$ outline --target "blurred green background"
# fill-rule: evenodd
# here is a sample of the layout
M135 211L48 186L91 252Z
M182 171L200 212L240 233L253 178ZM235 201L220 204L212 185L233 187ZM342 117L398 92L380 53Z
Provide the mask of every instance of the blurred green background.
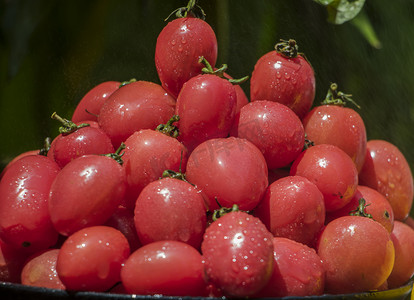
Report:
M69 119L77 103L87 91L103 81L112 80L124 81L133 78L159 83L154 63L154 53L157 36L166 24L164 20L174 9L186 5L188 0L91 0L87 1L75 0L67 1L45 0L3 0L0 5L1 26L0 31L0 162L2 167L12 158L21 152L42 147L44 138L56 136L59 125L49 117L55 111ZM331 82L338 82L339 90L352 94L354 100L362 107L358 111L365 120L369 139L385 139L397 145L405 155L413 170L414 162L414 17L414 1L400 0L367 0L361 13L352 21L337 25L327 22L327 8L311 0L199 0L206 14L206 20L216 32L219 48L217 67L225 62L229 65L228 73L235 77L250 75L258 58L272 49L279 39L294 38L313 66L315 71L317 88L315 104L319 104L324 97ZM357 24L369 20L381 45L374 45L366 39ZM249 82L241 85L249 94Z

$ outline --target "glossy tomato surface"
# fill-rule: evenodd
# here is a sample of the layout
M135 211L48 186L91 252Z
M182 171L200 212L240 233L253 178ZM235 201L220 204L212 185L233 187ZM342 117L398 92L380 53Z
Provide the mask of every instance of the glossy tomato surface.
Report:
M251 101L262 100L267 100L282 103L290 108L302 119L312 106L315 95L315 82L314 71L308 62L300 55L293 58L286 58L274 50L269 52L258 59L255 65L251 76L250 85L250 97Z
M367 144L367 149L365 162L359 176L359 184L368 186L377 190L385 196L391 204L394 212L394 219L401 221L408 216L412 206L414 189L412 172L408 163L402 152L393 144L384 140L369 140Z
M178 18L168 23L161 31L157 39L155 50L155 63L158 75L163 87L174 97L177 97L184 83L194 76L201 74L201 69L205 66L199 62L200 57L204 57L214 68L217 58L217 41L215 33L208 23L198 18L188 17L184 18Z
M268 171L266 162L260 150L250 142L245 139L230 137L229 138L211 139L199 145L190 155L187 162L186 177L188 181L196 186L203 194L206 198L209 210L213 210L219 208L219 204L224 207L232 207L233 204L237 204L241 210L250 210L257 206L263 196L268 184Z
M335 145L343 150L351 157L355 164L358 171L360 171L364 162L366 151L367 138L365 125L360 115L353 109L345 107L333 105L322 105L314 108L304 117L303 122L307 138L315 144L330 144Z

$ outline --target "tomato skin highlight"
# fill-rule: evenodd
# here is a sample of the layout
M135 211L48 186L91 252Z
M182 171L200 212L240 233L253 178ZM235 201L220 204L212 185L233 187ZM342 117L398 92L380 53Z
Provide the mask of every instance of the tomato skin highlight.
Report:
M340 148L350 156L356 165L358 172L360 171L364 162L366 152L367 142L366 130L365 125L360 115L354 110L350 108L334 105L322 105L312 109L303 119L304 128L308 139L310 140L315 144L331 144Z
M167 296L203 296L206 285L203 274L204 268L201 254L196 249L185 243L178 241L171 241L167 240L154 242L143 246L131 254L125 263L121 271L121 279L126 291L131 294L146 295L150 295L161 294Z
M186 17L184 18L178 18L168 23L161 31L157 39L155 50L155 63L158 75L163 87L176 99L183 85L183 84L193 77L202 73L201 69L205 66L199 62L200 57L204 57L214 68L217 58L218 47L215 33L209 24L198 18Z
M228 136L232 127L235 115L237 102L237 96L233 85L226 80L215 75L209 74L204 74L193 77L184 84L177 99L175 114L180 117L178 124L180 134L178 138L187 148L190 152L201 143L209 139L218 138L223 138Z
M326 270L325 292L334 294L349 293L357 293L377 289L386 281L392 270L394 262L395 254L394 246L389 233L381 224L369 218L357 216L345 216L334 220L326 225L320 237L317 247L317 252L324 263Z
M250 97L251 101L262 100L267 100L281 103L291 108L301 120L310 109L313 103L315 95L315 78L313 69L307 61L300 55L293 58L287 58L283 56L276 51L270 51L259 58L255 65L251 76L250 85Z
M409 165L403 154L398 147L387 141L383 140L369 140L367 144L367 148L365 160L363 167L359 175L359 181L361 185L365 185L377 190L387 198L393 209L395 220L401 221L405 220L408 216L412 207L414 191L413 175Z
M79 230L88 226L102 225L109 219L123 199L126 189L126 177L125 172L121 165L113 159L108 157L95 155L87 155L78 158L66 165L56 177L50 189L49 203L48 201L50 215L54 226L59 233L63 235L68 236Z
M48 200L50 188L54 180L60 171L59 167L54 161L47 157L40 155L30 155L22 158L12 164L4 174L0 184L0 238L5 242L20 250L32 253L45 249L57 242L58 234L52 224L48 208Z

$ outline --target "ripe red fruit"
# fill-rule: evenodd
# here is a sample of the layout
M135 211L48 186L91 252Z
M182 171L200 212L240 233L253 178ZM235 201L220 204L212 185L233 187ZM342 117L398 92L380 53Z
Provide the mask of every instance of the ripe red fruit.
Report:
M177 97L184 83L193 77L202 73L203 64L199 62L199 57L204 57L214 66L217 59L217 40L214 31L208 23L198 18L188 16L186 17L178 18L168 23L162 30L158 36L155 51L155 63L158 75L162 85L173 97Z
M264 100L251 102L244 106L236 117L234 126L231 132L233 136L247 139L260 149L266 160L269 169L274 169L284 167L291 163L302 152L305 141L305 135L303 126L300 120L294 112L286 106L276 102Z
M282 103L290 108L302 119L312 106L315 95L315 78L313 69L303 56L297 53L297 46L295 40L289 40L288 42L284 41L276 45L276 50L269 52L261 57L256 63L251 77L250 86L250 97L251 101L262 100L267 100Z
M224 292L225 296L234 297L247 297L256 293L266 285L273 271L273 236L259 219L244 212L240 211L232 211L222 216L211 224L206 230L201 248L205 263L205 270L208 280Z
M359 176L359 181L361 185L365 185L377 190L387 198L393 209L395 220L403 221L409 214L412 206L414 189L413 182L413 176L409 165L405 157L398 147L387 141L381 140L370 140L367 144L367 150L364 164Z
M134 81L123 86L114 92L103 104L98 117L98 122L101 127L108 135L112 141L114 148L118 148L128 137L136 131L143 129L154 129L160 124L166 123L174 114L175 106L175 99L168 94L161 86L155 83L146 81Z
M351 158L342 150L336 146L327 144L319 144L311 147L305 150L293 163L290 171L290 175L296 175L305 177L315 184L324 196L326 211L333 211L341 208L347 204L352 198L356 191L358 183L358 172Z

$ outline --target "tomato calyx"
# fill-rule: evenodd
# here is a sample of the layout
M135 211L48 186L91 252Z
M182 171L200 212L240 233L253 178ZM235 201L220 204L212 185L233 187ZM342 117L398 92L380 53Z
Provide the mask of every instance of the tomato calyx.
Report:
M197 0L190 0L187 5L187 6L176 9L172 12L170 14L164 21L167 21L174 13L177 18L184 18L188 16L189 13L192 17L200 18L199 19L205 20L205 13L201 6L197 5Z
M227 207L221 207L216 198L216 202L219 204L220 208L215 210L212 216L212 220L215 221L226 214L227 214L231 212L235 212L240 211L237 204L234 204L231 208Z
M186 182L194 186L196 186L195 185L189 182L186 178L185 173L182 172L183 150L182 152L181 150L181 154L179 170L178 172L168 169L163 171L161 178L171 178L181 180Z
M358 108L360 108L360 107L351 97L353 96L350 94L346 94L340 91L338 91L338 85L335 83L331 83L330 87L328 90L326 97L321 103L323 105L333 105L344 106L349 102L353 104Z
M51 143L51 139L50 137L46 137L44 141L44 143L43 148L40 149L38 154L43 156L47 156L48 152L50 149Z
M214 69L208 61L202 56L199 59L199 63L202 63L206 66L202 68L202 72L203 74L207 74L216 75L228 81L233 84L240 84L248 80L250 76L245 76L239 79L227 78L224 74L225 72L228 68L227 64L224 64L219 68Z
M122 142L118 149L115 152L115 153L102 154L101 156L105 156L113 159L118 163L121 165L123 165L123 161L122 156L123 156L125 152L122 152L126 147L124 143Z
M310 140L305 132L305 141L304 145L303 150L305 150L315 145L314 141Z
M59 127L59 133L60 133L64 136L76 131L77 130L81 128L90 126L90 124L84 123L82 123L78 125L71 121L58 115L55 111L51 116L51 118L58 121L62 123L62 126Z
M119 88L120 88L129 84L138 81L134 78L131 79L126 81L121 82L119 86Z
M286 40L281 39L280 42L275 45L275 50L280 54L286 58L293 58L297 57L298 53L298 46L295 40L292 39Z
M359 200L359 204L357 208L356 209L351 211L350 214L352 216L358 216L365 217L373 219L373 216L365 211L366 207L370 205L371 204L366 204L366 200L364 198L360 198Z
M177 126L172 124L179 121L180 117L177 115L173 115L170 119L166 124L161 124L157 126L155 130L164 134L171 137L176 138L179 136L179 130Z

